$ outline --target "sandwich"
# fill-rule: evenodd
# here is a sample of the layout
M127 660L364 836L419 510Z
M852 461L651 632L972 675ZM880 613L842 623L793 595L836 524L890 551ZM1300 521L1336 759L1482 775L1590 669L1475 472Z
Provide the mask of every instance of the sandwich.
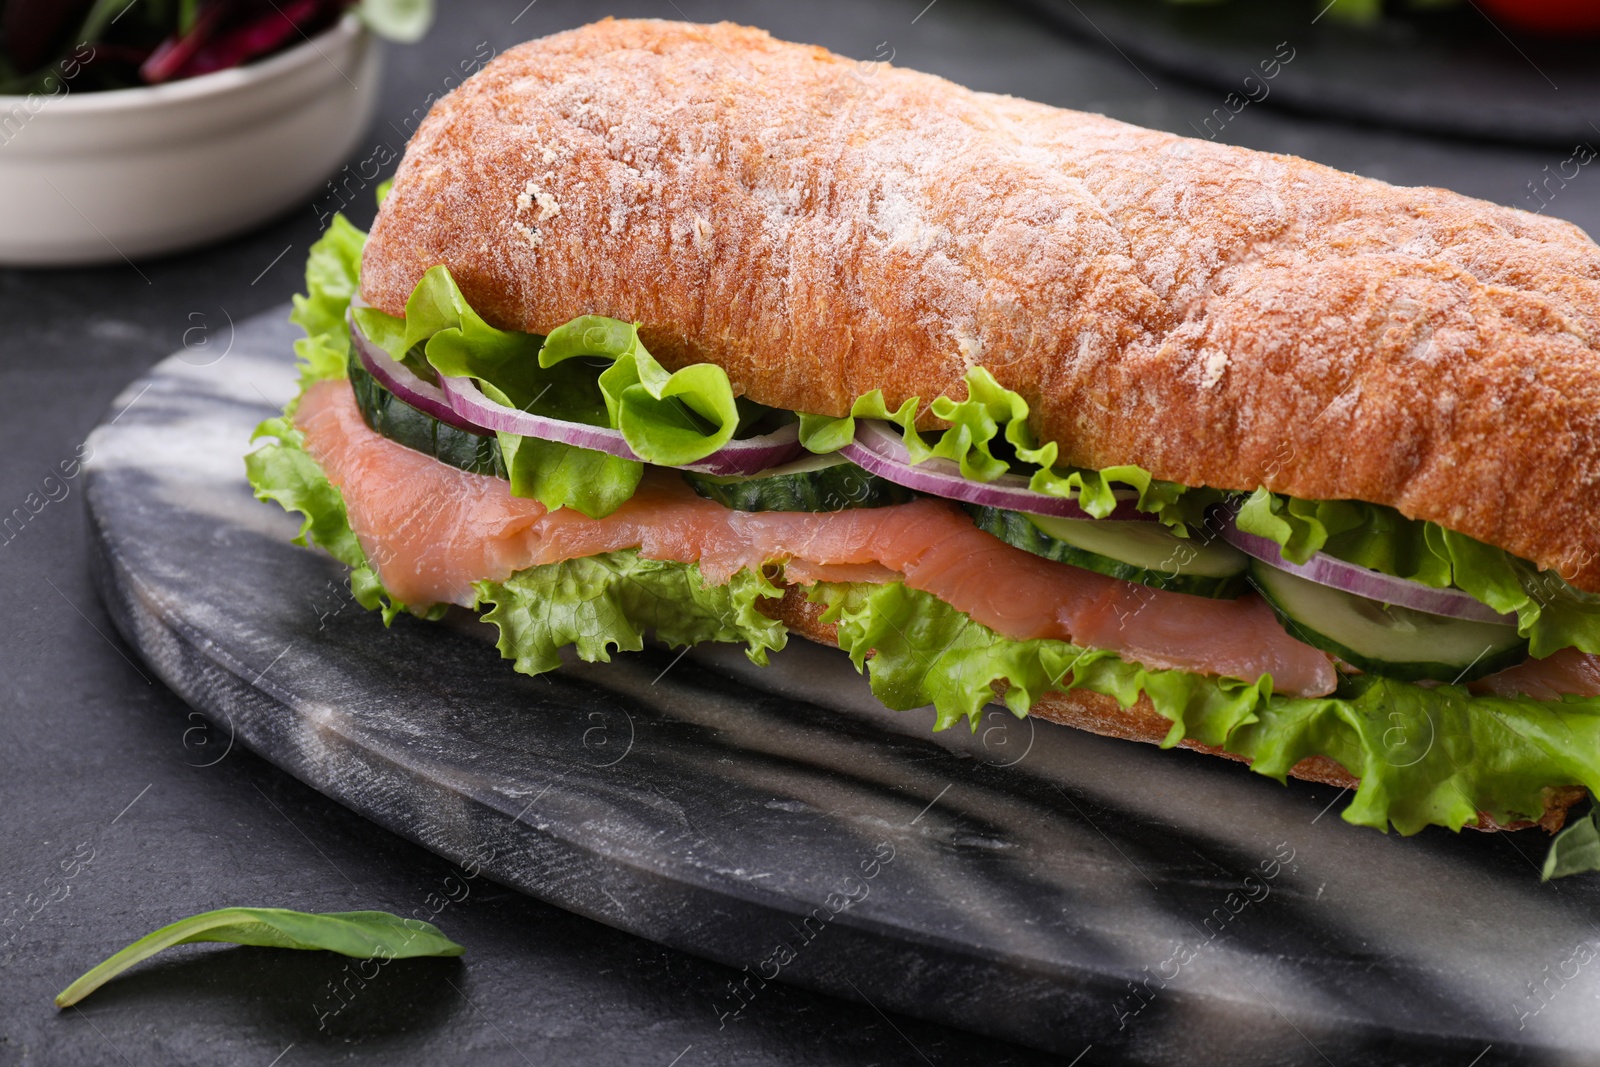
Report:
M412 139L367 235L339 217L313 248L295 314L303 390L246 460L257 495L304 515L301 536L349 565L351 592L386 620L467 608L498 628L500 652L529 675L643 646L739 641L758 664L794 635L843 648L889 708L935 708L938 729L979 718L990 704L1102 734L1219 754L1280 780L1290 775L1349 789L1344 820L1382 830L1561 828L1600 775L1600 248L1573 225L1434 189L1398 188L1294 158L1179 137L844 58L737 26L608 20L510 49L435 105ZM1546 874L1594 866L1600 827L1587 815L1557 837Z

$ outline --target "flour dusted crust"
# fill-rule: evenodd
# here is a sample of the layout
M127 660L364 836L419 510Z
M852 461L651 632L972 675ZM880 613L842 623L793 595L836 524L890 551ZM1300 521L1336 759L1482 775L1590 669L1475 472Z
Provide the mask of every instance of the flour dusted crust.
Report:
M1163 741L1172 723L1158 713L1144 696L1128 709L1111 697L1085 691L1063 692L1055 691L1044 694L1029 710L1034 716L1101 735L1155 744ZM805 587L789 586L781 600L757 602L763 612L785 624L794 633L823 645L837 646L837 627L820 621L825 608L808 600ZM1537 822L1522 821L1508 825L1497 824L1487 813L1480 812L1477 829L1489 831L1525 829L1536 825L1553 834L1563 827L1568 810L1588 794L1580 786L1558 786L1545 788L1546 809ZM1305 758L1290 771L1292 777L1352 790L1360 783L1334 760L1321 755ZM1241 762L1249 762L1242 756L1186 739L1179 746Z
M669 366L714 361L753 399L779 407L841 415L855 396L880 386L891 400L961 394L965 370L981 364L1029 400L1040 437L1060 442L1063 464L1097 467L1133 462L1178 483L1384 503L1558 569L1578 587L1600 592L1600 249L1573 225L1432 189L1397 188L1298 159L1152 132L1101 117L973 91L922 73L858 62L732 25L610 20L512 48L435 107L412 141L367 247L361 283L365 299L396 315L425 269L446 263L475 307L496 325L541 333L583 312L642 321L646 343Z

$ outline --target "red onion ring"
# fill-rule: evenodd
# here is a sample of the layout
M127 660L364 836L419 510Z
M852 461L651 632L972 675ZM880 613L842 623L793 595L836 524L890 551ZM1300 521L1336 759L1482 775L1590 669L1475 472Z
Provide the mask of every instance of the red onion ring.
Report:
M453 411L444 393L436 386L415 375L412 371L369 340L352 321L350 332L351 342L363 367L383 387L403 402L419 411L456 428L469 432L487 434L485 430L466 421Z
M546 417L501 405L487 398L471 379L462 377L442 377L440 383L454 413L490 430L555 441L645 463L629 446L620 430ZM771 433L758 437L732 441L703 459L673 467L712 475L751 475L786 462L802 451L798 438L798 425L792 422Z
M911 489L969 503L1067 519L1091 519L1096 518L1080 507L1075 499L1048 495L1028 489L1029 478L1008 473L989 483L966 479L957 463L939 457L912 464L900 433L883 421L857 419L855 438L840 453L866 471ZM1130 489L1112 490L1118 504L1106 520L1153 520L1155 515L1137 510L1138 491Z
M438 388L421 379L366 337L352 317L350 324L351 341L363 365L378 382L405 403L430 416L461 429L485 435L500 432L560 442L636 461L645 462L633 451L619 430L546 417L501 405L489 399L469 377L443 377ZM732 441L705 458L676 468L720 476L754 474L792 459L804 450L798 440L798 424L792 423L764 436Z
M490 432L503 432L545 440L553 440L635 461L640 460L617 430L550 418L498 404L487 397L472 379L464 377L441 377L442 391L453 412Z
M1284 558L1279 545L1270 539L1239 530L1232 512L1227 512L1219 530L1220 536L1232 546L1265 563L1316 583L1369 599L1434 615L1488 623L1516 624L1517 615L1502 614L1463 591L1452 588L1436 588L1411 580L1385 574L1322 552L1315 553L1305 563L1297 564Z

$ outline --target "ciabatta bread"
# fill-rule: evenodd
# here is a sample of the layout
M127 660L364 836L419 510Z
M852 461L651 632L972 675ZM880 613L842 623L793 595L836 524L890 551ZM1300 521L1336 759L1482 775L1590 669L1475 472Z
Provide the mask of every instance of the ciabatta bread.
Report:
M436 106L414 137L367 245L361 280L364 299L395 315L427 268L447 263L472 305L498 326L541 333L584 312L642 321L647 344L668 366L715 361L750 398L777 407L840 415L857 395L881 387L890 400L963 394L963 373L980 364L1030 401L1040 437L1060 442L1063 465L1138 464L1181 484L1384 503L1558 569L1577 587L1600 592L1600 250L1576 226L1433 189L1397 188L1302 160L1152 132L1106 118L968 90L930 75L851 60L739 26L610 20L512 48Z

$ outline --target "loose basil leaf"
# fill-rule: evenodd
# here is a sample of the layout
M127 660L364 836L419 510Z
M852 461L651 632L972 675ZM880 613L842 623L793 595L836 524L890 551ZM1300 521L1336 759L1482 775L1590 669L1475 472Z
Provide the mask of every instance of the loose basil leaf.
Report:
M54 1001L59 1009L71 1006L130 967L172 946L200 942L222 942L242 945L330 951L353 957L392 959L431 956L461 956L465 950L428 923L379 911L307 913L285 909L236 907L216 910L189 917L152 932L94 967L58 994Z

